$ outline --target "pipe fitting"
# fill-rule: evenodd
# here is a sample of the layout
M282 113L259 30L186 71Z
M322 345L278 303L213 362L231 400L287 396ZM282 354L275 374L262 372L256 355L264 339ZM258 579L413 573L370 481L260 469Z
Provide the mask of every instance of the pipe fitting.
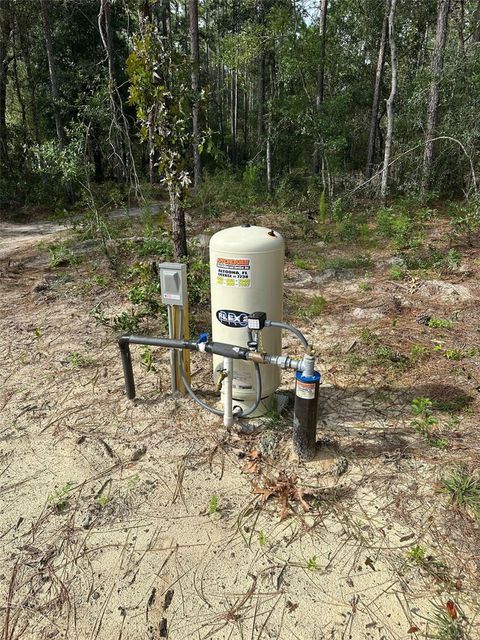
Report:
M309 354L305 354L302 361L302 375L306 377L310 377L314 375L315 367L315 357Z

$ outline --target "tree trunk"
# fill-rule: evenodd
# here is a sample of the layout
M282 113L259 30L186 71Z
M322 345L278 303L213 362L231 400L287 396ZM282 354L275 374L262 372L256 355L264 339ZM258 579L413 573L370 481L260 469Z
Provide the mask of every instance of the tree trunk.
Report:
M319 62L317 76L316 109L318 114L320 112L321 106L324 100L325 62L326 36L326 25L328 5L328 0L321 0L320 6L319 23ZM317 175L320 171L320 157L324 154L320 152L321 140L317 140L315 147L314 160L314 171Z
M57 80L54 54L50 23L47 4L47 0L40 0L42 16L48 63L54 114L57 136L60 147L64 148L66 144L66 138L60 108L60 99Z
M16 29L15 27L12 31L13 66L13 74L18 103L20 107L22 124L22 136L24 144L26 144L28 139L28 129L25 103L21 89L18 71L18 60L16 36ZM14 26L18 27L18 23Z
M480 0L477 0L477 6L474 13L473 20L473 43L479 43L480 41Z
M270 119L268 123L266 146L266 161L267 183L267 191L270 196L272 193L272 168L271 145L271 124Z
M258 148L261 149L263 145L265 129L264 123L265 109L265 52L262 52L259 59L259 63L257 101L258 108L257 117L257 126Z
M376 136L378 128L378 114L380 101L381 89L385 57L385 53L388 30L390 8L391 0L385 0L385 9L378 55L371 112L370 131L367 152L367 162L365 174L366 180L370 179L372 175L375 155L375 150Z
M458 26L459 48L460 55L463 57L465 56L465 7L464 0L460 0L459 13Z
M385 144L384 160L381 187L381 197L385 200L388 190L388 178L393 136L393 115L394 117L393 107L397 84L397 67L396 50L394 26L394 21L396 4L396 0L391 0L391 4L388 21L388 30L391 65L391 89L389 97L386 104L387 108L387 130Z
M113 167L117 182L120 184L125 176L125 155L123 150L121 141L122 135L122 124L121 103L118 99L116 86L113 41L113 36L111 26L111 5L110 0L100 0L100 8L98 18L98 27L102 42L106 53L108 68L108 86L112 119L112 125L109 140L113 155ZM149 3L145 2L142 6L142 11L147 11L148 19L150 19ZM152 167L153 159L152 149L150 147L149 166ZM149 177L153 182L153 174ZM120 109L116 106L120 103Z
M6 92L8 76L8 69L10 60L8 56L8 47L11 29L10 5L8 1L0 3L0 167L3 167L8 158L7 143L6 110Z
M235 68L232 73L231 80L231 127L232 149L231 157L232 161L233 171L237 171L237 131L238 109L238 70Z
M194 185L194 191L197 192L201 184L201 164L199 147L200 143L199 124L199 44L198 21L198 0L190 0L190 41L191 47L192 69L191 78L193 98L192 113L193 147Z
M170 211L172 226L172 230L174 250L174 257L177 259L187 256L186 226L185 221L185 214L181 199L174 191L170 191Z
M22 57L24 61L25 67L28 91L29 91L29 99L31 115L33 126L34 141L38 144L40 144L40 131L37 107L36 87L36 83L32 67L30 55L30 42L21 25L18 25Z
M448 22L448 16L450 5L450 0L438 0L438 7L436 31L434 47L431 65L431 79L427 111L427 119L425 141L426 142L423 160L423 169L421 189L421 194L423 198L430 185L434 149L432 140L435 134L438 118L439 83L443 67L443 61L447 34Z
M248 89L247 74L245 74L245 83L246 89L244 93L243 115L244 119L243 140L243 157L248 159L248 130L249 108L249 102Z

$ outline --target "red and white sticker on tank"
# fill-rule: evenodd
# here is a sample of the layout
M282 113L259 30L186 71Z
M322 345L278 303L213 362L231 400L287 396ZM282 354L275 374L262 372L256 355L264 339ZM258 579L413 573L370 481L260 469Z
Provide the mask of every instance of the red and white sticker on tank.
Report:
M225 258L217 257L216 265L217 273L217 284L221 286L247 288L251 287L251 262L249 258Z

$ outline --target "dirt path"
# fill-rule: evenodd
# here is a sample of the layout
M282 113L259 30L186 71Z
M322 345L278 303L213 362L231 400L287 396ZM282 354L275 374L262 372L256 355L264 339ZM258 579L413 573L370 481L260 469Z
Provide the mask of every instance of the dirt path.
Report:
M0 259L14 257L18 252L43 240L52 239L56 236L66 233L68 229L67 224L61 224L45 220L38 220L26 223L19 223L5 222L0 220ZM135 207L128 209L123 208L112 210L107 214L110 219L121 219L127 217L139 217L145 213L145 209L140 207ZM150 206L148 210L153 214L157 213L162 208L162 203L157 203Z

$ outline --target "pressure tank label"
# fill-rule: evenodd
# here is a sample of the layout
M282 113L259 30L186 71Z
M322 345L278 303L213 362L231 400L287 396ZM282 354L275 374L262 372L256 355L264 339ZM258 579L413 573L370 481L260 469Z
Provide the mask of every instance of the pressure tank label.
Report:
M248 326L248 314L244 312L240 311L231 310L225 309L221 309L216 312L216 316L219 322L225 326L232 328L244 328Z
M251 262L249 258L222 258L218 257L216 262L217 274L217 284L222 286L231 287L249 288L251 285Z

